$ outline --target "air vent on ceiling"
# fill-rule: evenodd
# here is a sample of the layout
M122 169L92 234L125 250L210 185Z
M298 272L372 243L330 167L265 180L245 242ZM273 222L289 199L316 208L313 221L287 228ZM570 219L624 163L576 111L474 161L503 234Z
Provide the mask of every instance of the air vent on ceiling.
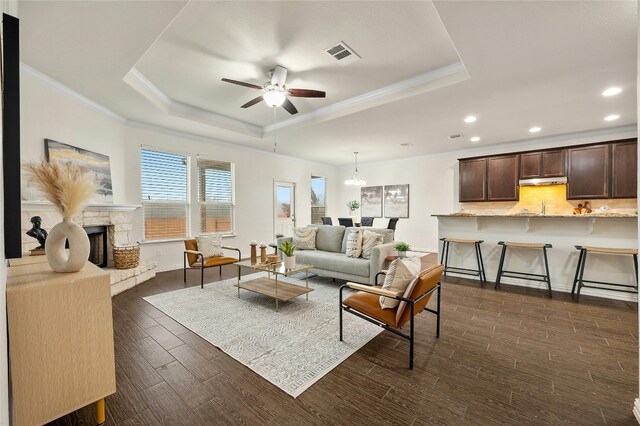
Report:
M413 143L409 142L403 142L405 143L400 143L400 146L405 147L409 147L414 145Z
M451 139L451 140L463 137L463 134L459 133L457 134L455 134L449 135L449 139Z
M336 59L340 65L344 66L352 63L360 59L360 56L342 41L328 49L326 49L326 53Z

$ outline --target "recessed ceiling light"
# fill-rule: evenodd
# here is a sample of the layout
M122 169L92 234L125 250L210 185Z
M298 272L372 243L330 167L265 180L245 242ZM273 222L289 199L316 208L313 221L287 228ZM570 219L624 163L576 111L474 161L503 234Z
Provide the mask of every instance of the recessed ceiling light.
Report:
M618 94L621 93L622 89L618 87L612 87L607 89L601 94L604 96L613 96Z
M480 137L474 136L475 137L471 137L470 140L472 142L476 142L480 141Z
M609 115L604 118L605 121L614 121L620 118L620 115L614 114L610 115Z
M477 119L477 117L472 115L465 117L464 122L467 123L472 123L476 121Z
M533 126L535 127L531 127L529 130L530 133L536 133L541 131L541 128L537 126Z

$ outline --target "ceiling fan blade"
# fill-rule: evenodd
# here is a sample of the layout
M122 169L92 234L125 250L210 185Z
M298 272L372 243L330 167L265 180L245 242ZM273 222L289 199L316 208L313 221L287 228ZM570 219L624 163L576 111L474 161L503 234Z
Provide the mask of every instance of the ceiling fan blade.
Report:
M241 108L247 108L252 106L262 101L263 101L263 96L261 95L257 97L248 102L241 106Z
M292 115L296 114L299 112L289 99L285 99L284 103L282 105L283 108Z
M271 80L271 84L281 86L279 87L284 87L285 82L287 75L287 70L286 68L279 65L276 65L276 66L272 74Z
M262 87L254 84L248 83L230 79L224 78L222 78L222 81L246 87L257 89L262 89Z
M325 98L327 94L323 91L307 89L288 89L288 94L293 97L297 97L318 98Z

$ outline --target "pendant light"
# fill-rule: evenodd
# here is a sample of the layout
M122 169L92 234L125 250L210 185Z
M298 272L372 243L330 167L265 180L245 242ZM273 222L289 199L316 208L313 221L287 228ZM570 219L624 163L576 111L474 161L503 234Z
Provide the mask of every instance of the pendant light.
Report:
M358 152L354 152L355 156L355 174L345 180L344 184L346 185L353 186L364 186L366 185L366 181L358 176L358 171L357 160Z

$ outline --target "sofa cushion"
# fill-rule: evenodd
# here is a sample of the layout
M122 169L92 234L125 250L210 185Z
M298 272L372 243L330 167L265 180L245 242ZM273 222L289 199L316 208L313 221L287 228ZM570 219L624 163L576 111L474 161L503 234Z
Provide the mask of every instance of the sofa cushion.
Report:
M391 230L384 228L377 228L367 227L366 230L373 232L377 234L383 235L383 244L393 242L394 234L393 230ZM346 241L349 229L361 229L363 228L352 227L348 227L343 237L341 252L344 253L346 252Z
M306 227L304 228L294 228L294 231L292 240L297 250L316 250L316 238L317 228Z
M370 260L359 258L348 258L345 254L323 251L300 251L296 253L296 262L313 265L315 268L327 270L366 277L369 277Z
M345 232L345 227L328 225L317 225L316 245L316 249L319 250L339 253L345 250L341 250L342 242Z

